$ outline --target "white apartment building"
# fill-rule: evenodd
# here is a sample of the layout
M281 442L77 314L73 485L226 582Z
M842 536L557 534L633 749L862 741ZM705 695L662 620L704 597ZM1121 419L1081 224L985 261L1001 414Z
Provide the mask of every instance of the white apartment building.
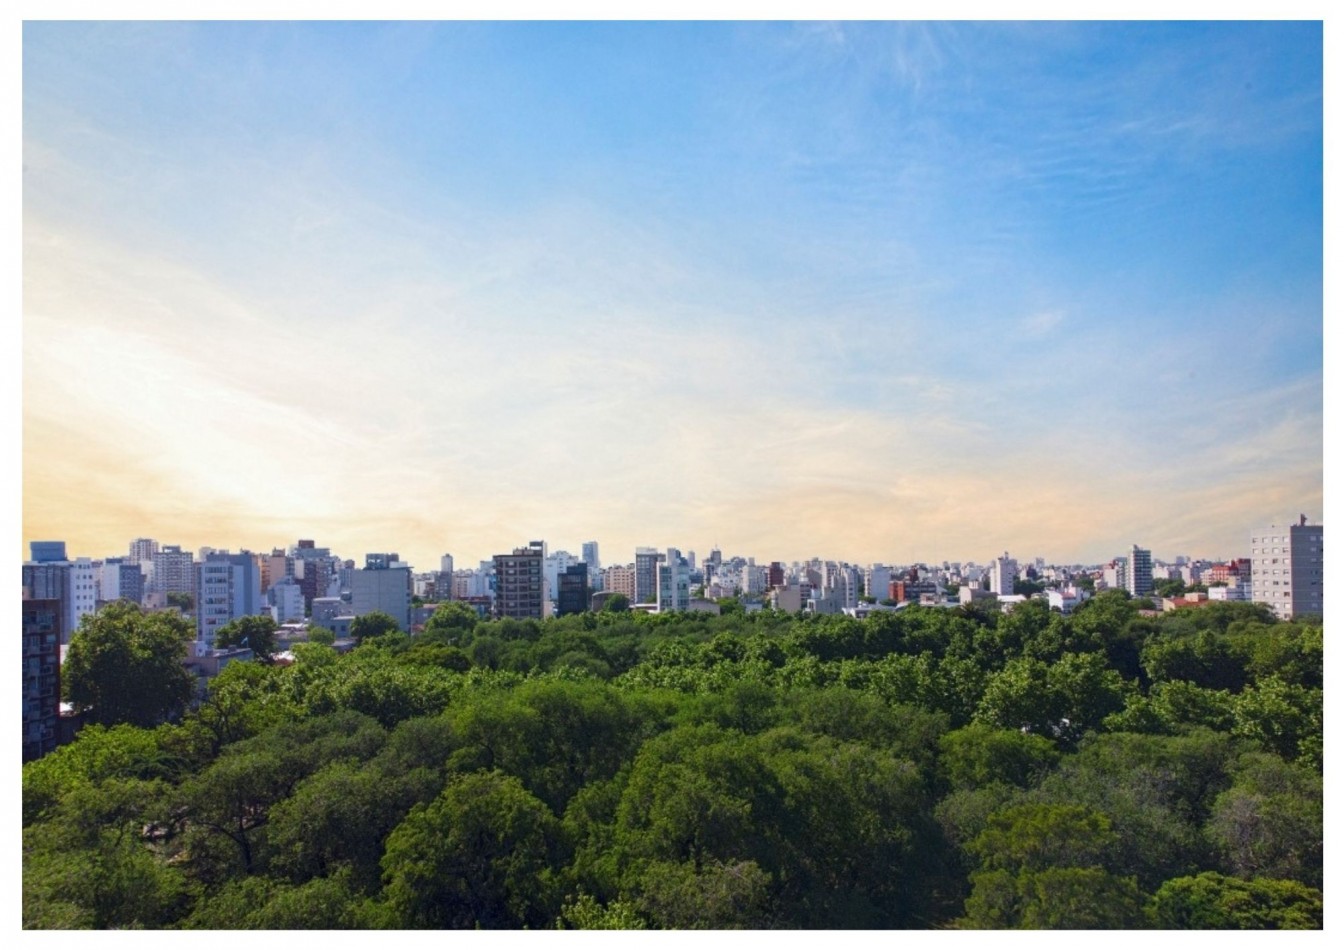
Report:
M990 590L1001 597L1013 594L1016 580L1018 576L1018 566L1016 560L1010 557L1005 551L1003 557L994 559L989 568L990 580Z
M287 579L271 585L267 593L272 617L277 624L283 624L304 620L304 599L301 586L292 579Z
M225 551L215 551L195 565L196 612L197 618L197 655L204 655L213 650L218 629L233 619L268 612L262 599L259 567L253 555L245 551L235 555Z
M80 556L71 563L69 575L68 596L66 607L70 631L78 629L82 617L94 613L96 609L98 596L98 569L94 567L90 558Z

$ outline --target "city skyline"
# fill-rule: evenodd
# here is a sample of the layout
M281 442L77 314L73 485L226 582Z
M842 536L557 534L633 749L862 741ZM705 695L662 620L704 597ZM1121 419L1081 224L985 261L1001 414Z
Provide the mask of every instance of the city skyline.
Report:
M25 23L23 40L23 541L65 539L72 555L116 555L135 537L255 551L309 537L350 559L391 548L425 571L450 551L463 567L536 538L573 551L596 538L605 563L625 563L642 544L793 560L834 556L860 563L988 559L1005 550L1062 563L1101 563L1139 543L1160 558L1241 556L1259 525L1323 518L1322 33L1321 23Z

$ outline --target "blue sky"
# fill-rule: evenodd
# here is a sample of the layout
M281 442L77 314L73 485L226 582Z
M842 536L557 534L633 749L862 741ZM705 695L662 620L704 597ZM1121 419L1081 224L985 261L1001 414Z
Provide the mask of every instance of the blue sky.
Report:
M312 535L346 556L397 548L424 570L445 550L472 561L536 537L572 551L595 537L612 563L644 544L787 559L984 560L1008 548L1017 556L1099 562L1139 542L1160 557L1241 555L1252 526L1322 510L1322 31L1320 23L37 23L24 26L24 538L65 537L79 554L116 554L131 537L260 549Z

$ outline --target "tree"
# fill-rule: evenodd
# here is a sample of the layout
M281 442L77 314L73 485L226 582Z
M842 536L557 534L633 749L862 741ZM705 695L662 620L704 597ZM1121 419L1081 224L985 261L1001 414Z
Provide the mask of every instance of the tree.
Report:
M394 618L382 611L375 611L355 617L350 626L351 635L357 642L363 644L366 640L375 639L400 630L399 625Z
M192 594L183 592L171 592L166 595L166 601L168 605L177 607L185 613L190 613L194 608L194 599Z
M480 619L475 609L459 601L446 601L439 604L425 625L422 638L443 637L446 644L457 644L465 634L469 634L473 631Z
M319 626L309 628L308 637L308 642L330 646L335 642L336 636L334 632L328 628Z
M1108 818L1099 812L1083 806L1026 804L1007 808L990 817L983 832L969 844L969 851L980 859L981 870L971 875L972 888L962 925L979 928L1084 929L1136 927L1142 924L1142 897L1134 878L1113 874L1106 866L1117 841Z
M1320 929L1323 925L1323 902L1321 892L1296 881L1259 878L1243 880L1213 872L1205 872L1198 875L1168 880L1152 896L1148 909L1154 923L1161 929L1217 929L1221 930Z
M269 662L276 651L277 642L276 637L277 625L270 615L250 615L233 619L217 630L215 642L218 647L228 647L241 646L250 649L256 657L264 662Z
M619 613L628 611L630 601L629 597L621 593L614 593L603 604L602 611L610 613Z
M77 709L86 711L94 722L109 725L125 723L149 727L179 715L192 695L193 681L182 662L185 657L185 642L191 638L192 628L183 618L167 613L147 613L129 602L120 601L84 618L71 640L61 679L63 697Z
M554 921L557 912L553 866L557 863L560 826L548 808L525 790L516 778L497 771L467 774L452 781L432 804L416 806L388 838L382 862L387 900L404 928L498 928L543 927Z

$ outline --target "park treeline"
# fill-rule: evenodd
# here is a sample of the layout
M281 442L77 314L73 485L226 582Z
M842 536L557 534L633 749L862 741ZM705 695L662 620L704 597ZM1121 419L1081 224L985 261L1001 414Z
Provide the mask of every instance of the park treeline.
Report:
M590 613L538 621L480 620L462 605L441 606L422 633L371 636L346 655L317 643L296 646L294 663L231 663L197 706L160 726L96 725L23 771L23 924L31 928L1187 928L1276 929L1322 927L1322 631L1319 619L1282 623L1260 606L1220 603L1153 616L1117 592L1104 592L1066 618L1031 600L1004 614L996 607L912 608L857 618L727 610L722 615Z

